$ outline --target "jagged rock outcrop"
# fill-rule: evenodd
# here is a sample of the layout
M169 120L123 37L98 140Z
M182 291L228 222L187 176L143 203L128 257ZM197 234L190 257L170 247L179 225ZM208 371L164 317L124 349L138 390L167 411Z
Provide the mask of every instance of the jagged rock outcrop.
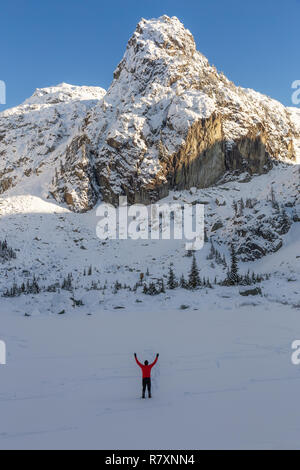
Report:
M77 212L85 211L92 208L97 201L99 194L95 176L94 167L91 158L92 152L89 140L85 135L81 135L75 137L67 147L66 149L64 163L61 162L59 169L57 170L52 183L53 189L52 194L57 201L61 202L65 202Z

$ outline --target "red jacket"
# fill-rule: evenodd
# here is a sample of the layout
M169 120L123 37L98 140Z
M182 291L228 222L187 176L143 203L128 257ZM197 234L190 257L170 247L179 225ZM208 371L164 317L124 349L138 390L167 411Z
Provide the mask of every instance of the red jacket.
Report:
M142 370L143 378L150 378L151 376L151 370L152 368L156 363L158 359L158 355L152 364L145 365L139 362L139 361L135 355L135 359L137 363Z

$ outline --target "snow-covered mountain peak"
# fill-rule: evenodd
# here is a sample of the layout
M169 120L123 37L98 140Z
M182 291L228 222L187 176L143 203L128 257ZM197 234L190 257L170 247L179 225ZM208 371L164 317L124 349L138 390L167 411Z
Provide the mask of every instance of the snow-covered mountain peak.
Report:
M272 159L295 161L296 157L293 141L296 131L289 114L282 104L254 91L237 87L222 74L218 72L196 48L193 37L176 17L163 16L157 19L141 20L129 41L123 58L114 72L114 79L103 101L93 108L82 130L91 145L97 183L102 198L117 204L119 195L126 194L131 202L149 202L165 196L171 188L207 187L215 183L227 171L247 171L251 174L261 173L270 169ZM77 195L81 192L75 187Z
M178 80L181 71L188 75L193 74L197 72L197 68L202 65L209 66L207 59L197 51L194 39L190 31L185 28L178 18L164 15L156 19L142 19L138 24L135 31L129 41L123 58L114 73L114 78L122 81L128 73L134 76L135 80L139 78L144 85L147 80L153 81L153 79L169 87ZM191 69L187 68L189 60L193 62ZM179 68L176 80L173 72ZM153 74L147 69L152 69ZM193 63L196 59L197 64Z
M162 49L171 56L174 56L179 51L183 52L187 55L193 56L196 51L196 47L193 36L189 30L185 29L182 23L175 16L171 18L165 15L155 19L149 19L151 20L142 19L138 24L135 32L129 42L128 47L134 46L135 47L143 50L145 54L155 55L155 49L157 48Z

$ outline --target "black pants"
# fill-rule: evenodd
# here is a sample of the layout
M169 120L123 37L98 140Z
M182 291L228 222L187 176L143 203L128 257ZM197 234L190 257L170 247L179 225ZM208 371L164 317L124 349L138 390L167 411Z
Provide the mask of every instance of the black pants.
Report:
M151 378L143 378L143 398L145 398L146 387L148 390L148 394L150 398L151 396Z

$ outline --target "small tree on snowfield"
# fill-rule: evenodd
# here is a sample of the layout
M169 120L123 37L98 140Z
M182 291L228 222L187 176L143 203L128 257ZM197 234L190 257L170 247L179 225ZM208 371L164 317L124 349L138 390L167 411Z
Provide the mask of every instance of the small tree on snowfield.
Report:
M160 293L165 293L166 291L165 292L165 287L163 278L162 277L160 284Z
M148 295L157 295L159 292L156 287L154 283L155 282L150 282L147 292Z
M238 213L238 206L236 201L234 200L232 205L234 212L234 213L236 217Z
M233 285L237 284L239 280L238 267L236 252L233 244L231 244L231 266L230 270L228 274L228 279L231 285Z
M182 275L180 279L180 287L186 289L188 288L188 284L183 274Z
M143 288L143 292L144 294L148 294L148 288L146 284L147 283L144 283Z
M178 286L176 278L173 270L171 266L170 265L169 271L169 275L167 285L169 289L174 289Z
M195 256L194 254L193 259L191 269L189 274L188 285L190 289L195 289L201 285L200 277L199 275L199 271L196 260Z

